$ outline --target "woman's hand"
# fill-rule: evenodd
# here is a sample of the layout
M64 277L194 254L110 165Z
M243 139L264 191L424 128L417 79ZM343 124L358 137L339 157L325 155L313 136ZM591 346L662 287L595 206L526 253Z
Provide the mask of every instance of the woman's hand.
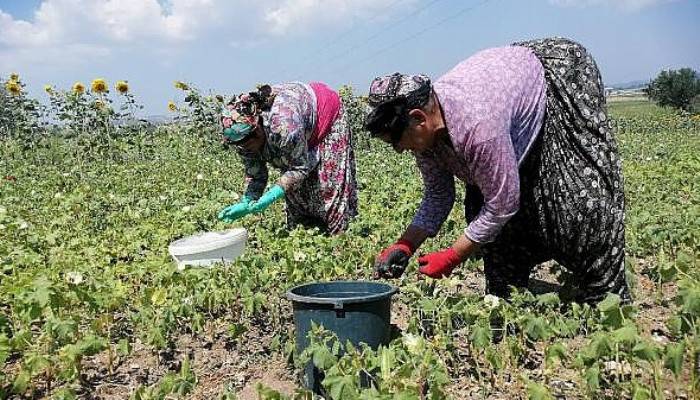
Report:
M462 261L453 248L448 248L441 251L430 253L424 256L418 258L418 262L420 266L419 271L422 274L434 278L439 278L448 277L454 268Z
M230 205L218 213L218 219L224 222L229 223L241 218L246 215L250 213L249 207L251 200L247 196L243 196L240 202Z
M422 274L434 278L440 278L447 277L452 274L453 269L463 261L479 247L478 243L472 241L463 234L450 248L441 251L430 253L419 258L418 261L420 266L419 271Z
M382 251L375 260L374 269L374 278L398 278L403 274L414 251L411 243L405 240L400 240Z

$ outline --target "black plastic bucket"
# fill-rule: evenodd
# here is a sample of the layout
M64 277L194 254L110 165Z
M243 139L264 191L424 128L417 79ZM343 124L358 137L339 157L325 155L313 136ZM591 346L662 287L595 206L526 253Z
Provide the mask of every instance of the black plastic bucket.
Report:
M307 335L311 328L312 321L335 333L343 345L348 340L354 345L365 343L374 349L383 344L388 344L391 333L390 317L391 297L398 291L397 287L383 283L367 281L332 281L305 284L293 288L287 292L287 298L293 302L294 321L296 333L296 348L298 353L302 352L309 344ZM306 366L302 380L305 387L320 395L322 376L311 362Z

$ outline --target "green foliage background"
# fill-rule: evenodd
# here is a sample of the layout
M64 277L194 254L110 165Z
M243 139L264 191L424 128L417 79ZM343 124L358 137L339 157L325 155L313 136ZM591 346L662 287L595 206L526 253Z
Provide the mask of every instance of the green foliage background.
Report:
M129 357L132 345L140 341L155 351L173 347L179 334L203 335L205 323L229 325L227 340L256 340L245 332L260 330L273 338L268 351L282 353L292 348L290 307L283 294L291 286L316 279L369 279L375 254L398 237L421 201L421 180L410 154L399 155L361 131L363 102L347 87L341 92L356 135L361 212L347 233L330 238L312 230L285 231L282 204L277 204L261 216L251 216L233 225L247 227L250 237L245 255L229 267L178 270L166 251L170 241L195 232L231 228L215 219L217 212L243 192L242 167L235 154L221 147L210 124L217 119L209 111L201 118L185 118L177 124L105 137L98 132L75 136L45 135L33 139L30 148L22 135L6 135L0 142L0 369L0 398L33 393L62 398L85 394L83 376L86 359L103 353L113 362ZM548 398L558 365L581 373L574 393L593 397L658 398L667 389L689 394L699 386L692 367L698 361L700 304L698 262L700 238L700 121L642 103L614 107L626 181L628 260L631 274L650 276L662 291L666 283L680 288L674 304L667 304L670 345L660 346L634 324L634 307L621 307L614 297L597 308L561 305L556 295L520 295L511 303L486 303L480 294L463 287L462 278L482 266L479 260L468 261L451 280L416 282L416 264L396 284L402 288L396 303L407 309L408 328L394 343L378 352L354 348L343 357L332 349L332 338L321 330L307 356L321 360L329 378L325 383L333 398L440 398L449 392L450 379L476 381L484 394L498 390L506 375L513 376L530 398ZM163 377L159 385L138 388L131 396L139 399L184 396L198 384L188 363L179 370ZM424 245L423 252L438 249L450 244L465 226L460 200L437 237ZM376 367L382 371L375 389L359 387L359 370ZM639 375L626 376L605 370L611 361L631 366ZM583 344L578 354L570 353L562 341L575 337ZM191 103L212 108L215 100L189 99ZM261 387L269 398L280 395ZM424 361L434 368L419 369Z

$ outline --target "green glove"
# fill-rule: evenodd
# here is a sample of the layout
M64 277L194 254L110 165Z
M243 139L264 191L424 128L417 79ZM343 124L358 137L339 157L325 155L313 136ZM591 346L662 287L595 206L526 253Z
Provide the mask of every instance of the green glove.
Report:
M240 202L230 205L222 210L218 215L218 219L224 222L230 223L250 213L249 206L251 202L251 199L244 195Z
M255 202L249 203L248 208L249 212L259 213L263 211L271 205L275 201L283 197L284 197L284 190L279 184L274 185L266 192Z

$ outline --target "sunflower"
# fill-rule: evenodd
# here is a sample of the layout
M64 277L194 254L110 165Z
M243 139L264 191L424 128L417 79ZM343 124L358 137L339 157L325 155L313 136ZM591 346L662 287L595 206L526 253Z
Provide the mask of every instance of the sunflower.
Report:
M19 83L17 81L11 80L6 82L5 86L6 90L12 94L13 95L19 95L21 91L21 87Z
M177 110L177 107L175 103L173 101L169 101L167 106L168 106L169 111L174 112L178 111Z
M9 77L9 80L15 82L19 82L19 75L16 73L11 73Z
M115 85L115 89L121 94L123 95L127 93L129 89L128 83L125 81L118 81Z
M91 87L93 92L100 94L108 92L108 88L107 84L104 79L100 78L99 78L92 80Z
M175 81L174 85L175 87L176 88L184 91L189 90L189 86L185 83L181 81Z
M101 100L97 99L99 100L95 100L94 105L95 108L98 109L103 109L105 105L105 103Z
M73 85L72 89L75 94L79 94L79 95L84 93L85 87L81 82L77 82Z

